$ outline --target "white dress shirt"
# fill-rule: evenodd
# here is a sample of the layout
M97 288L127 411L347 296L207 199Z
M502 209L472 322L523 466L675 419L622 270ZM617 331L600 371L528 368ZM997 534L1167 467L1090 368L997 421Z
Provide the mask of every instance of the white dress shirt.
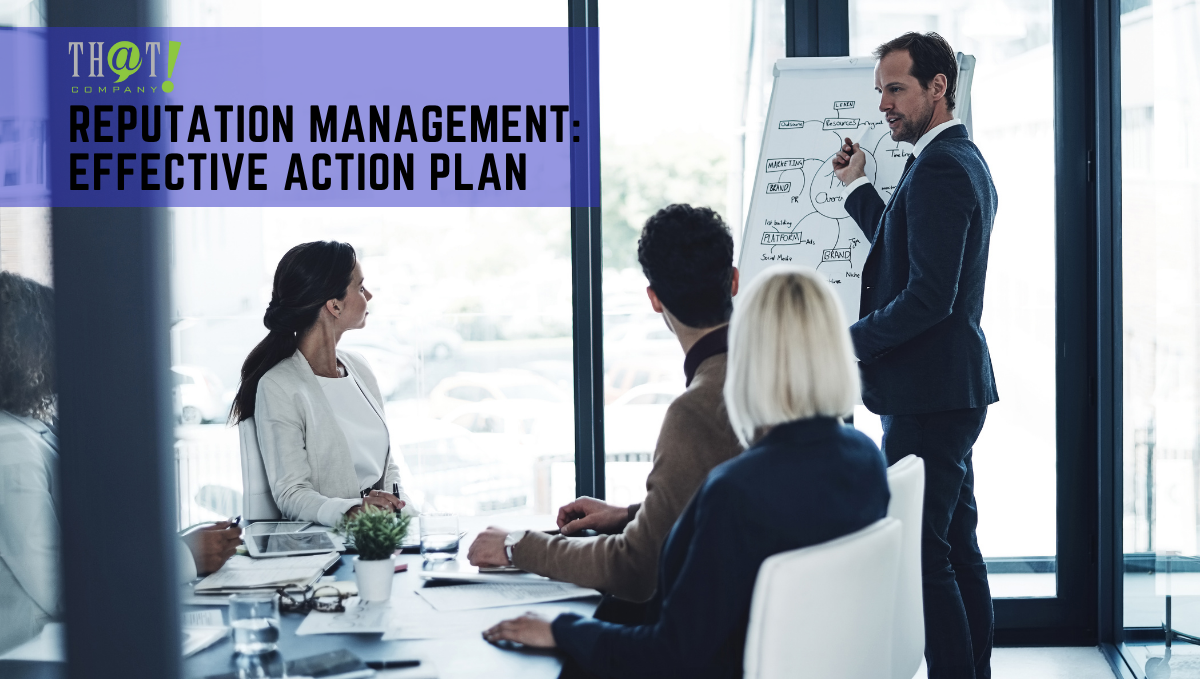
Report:
M925 148L940 134L951 127L962 124L961 120L954 118L934 127L919 138L913 149L912 155L915 159L921 152ZM848 196L856 189L863 184L868 183L870 181L865 175L845 186L842 196Z
M57 439L50 427L40 421L0 410L0 614L0 654L37 635L46 623L60 617L58 496L56 480L58 462Z
M260 379L256 395L254 427L272 496L282 517L289 520L315 521L327 526L337 526L349 509L361 503L361 484L348 432L344 432L329 398L302 353L298 349L293 355L277 364ZM377 419L385 429L383 399L374 377L366 361L353 352L338 350L337 357L377 415ZM388 492L401 483L400 470L395 456L385 448L381 489ZM406 503L404 514L419 515L401 486L399 498Z
M370 488L380 480L383 475L385 462L390 445L388 432L382 420L367 400L360 386L350 374L340 378L328 378L317 375L317 379L349 444L352 459L361 490Z

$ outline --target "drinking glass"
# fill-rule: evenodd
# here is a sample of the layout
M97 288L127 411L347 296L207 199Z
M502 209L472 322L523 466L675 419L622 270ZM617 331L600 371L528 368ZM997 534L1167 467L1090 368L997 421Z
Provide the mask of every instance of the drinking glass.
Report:
M438 513L426 513L419 516L420 526L420 542L421 552L426 561L436 561L454 559L457 555L459 547L459 533L457 517L450 514Z
M255 655L273 652L277 648L280 624L278 601L274 594L234 594L229 597L229 618L234 634L234 647L236 654Z

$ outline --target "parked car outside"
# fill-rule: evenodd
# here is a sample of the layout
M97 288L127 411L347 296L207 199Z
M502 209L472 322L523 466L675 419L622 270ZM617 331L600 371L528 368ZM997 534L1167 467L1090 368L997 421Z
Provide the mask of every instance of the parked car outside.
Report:
M433 324L425 323L411 323L402 318L393 321L394 333L397 340L405 344L416 348L421 358L427 360L442 361L450 358L458 352L463 342L463 337L454 329Z
M507 400L490 400L465 405L442 418L471 432L485 449L503 452L512 460L559 454L572 451L574 444L573 413L570 404L511 399Z
M634 356L622 359L613 359L605 374L604 392L606 404L612 404L632 389L654 383L670 382L682 377L682 358L679 359L649 356Z
M534 407L543 407L547 404L557 404L570 403L568 395L551 381L527 370L507 369L493 372L460 372L444 379L434 387L429 396L430 412L434 417L443 418L459 409L469 405L491 400L502 401L531 401Z
M525 511L535 502L535 469L533 464L515 464L510 454L486 443L486 437L481 438L453 422L431 418L421 407L405 407L406 402L395 402L386 407L393 449L398 452L405 489L422 511L448 512L463 516Z
M684 390L683 382L655 382L631 388L605 408L605 448L607 454L652 454L668 407Z
M401 343L391 336L389 332L370 328L346 332L338 347L361 354L366 360L375 376L382 394L386 401L411 382L417 377L418 361L416 348Z
M223 398L224 389L220 380L212 370L200 366L178 365L172 367L174 412L179 423L193 425L208 422L224 421L227 416L231 403Z
M604 338L604 354L616 357L652 356L656 357L677 356L682 360L682 350L675 335L665 324L661 316L612 325L606 332Z

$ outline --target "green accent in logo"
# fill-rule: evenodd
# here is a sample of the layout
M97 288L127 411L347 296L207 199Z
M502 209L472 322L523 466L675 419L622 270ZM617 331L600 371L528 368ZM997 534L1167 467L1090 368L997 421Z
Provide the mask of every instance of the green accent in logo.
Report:
M135 73L140 68L142 60L139 50L134 43L127 41L122 41L113 44L108 52L107 59L109 68L120 77L114 82L119 83Z
M181 45L180 41L169 41L168 60L168 78L172 77L174 69ZM168 93L172 92L174 88L173 83L168 80L162 83L162 90Z

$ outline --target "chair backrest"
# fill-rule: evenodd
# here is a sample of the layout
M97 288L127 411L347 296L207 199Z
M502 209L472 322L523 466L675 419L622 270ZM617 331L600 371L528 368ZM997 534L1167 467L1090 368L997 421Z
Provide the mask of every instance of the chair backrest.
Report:
M744 658L744 677L750 679L806 678L877 679L891 675L891 637L902 533L900 522L886 517L858 532L818 545L778 554L766 559L760 568L754 590Z
M250 417L239 423L240 449L243 486L243 521L278 520L283 517L274 500L267 477L258 442L254 418Z
M924 654L925 644L922 586L921 544L925 475L923 459L914 455L910 455L893 464L887 472L891 498L888 509L888 516L897 519L902 525L902 539L896 605L894 613L895 627L893 639L893 664L892 679L912 679L918 670Z

